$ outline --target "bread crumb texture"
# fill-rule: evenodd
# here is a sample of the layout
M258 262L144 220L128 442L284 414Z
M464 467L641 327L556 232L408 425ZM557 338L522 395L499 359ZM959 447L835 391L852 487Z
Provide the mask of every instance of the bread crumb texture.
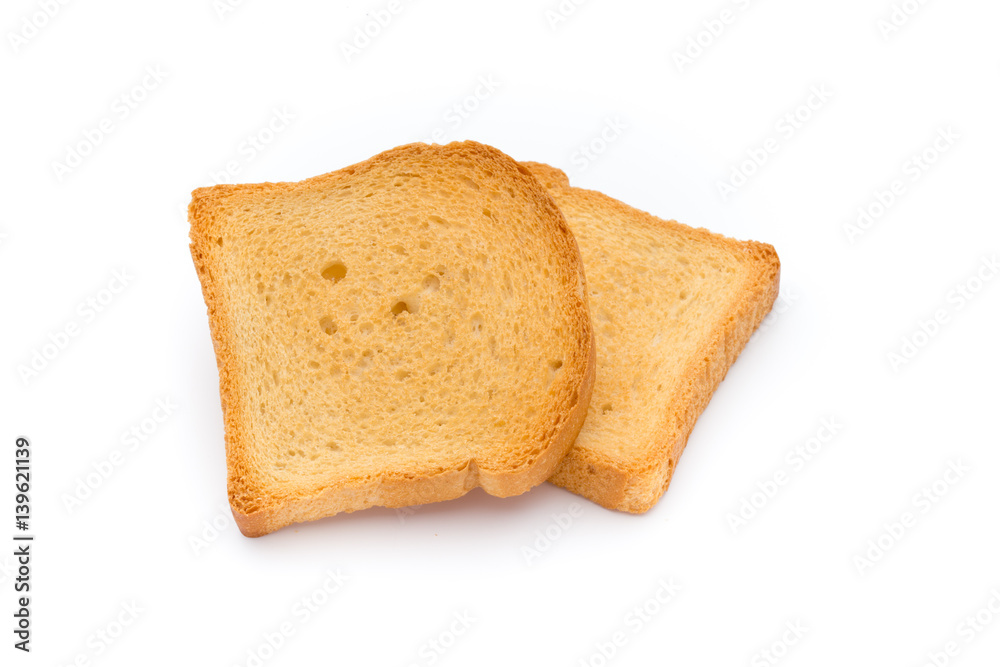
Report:
M261 535L291 523L374 506L399 507L458 497L478 485L497 497L519 494L548 478L566 454L586 415L594 373L594 348L580 253L558 207L529 171L495 149L471 141L444 146L406 145L342 170L300 182L217 186L195 190L189 209L192 254L202 285L217 355L226 431L229 497L238 524L246 535Z

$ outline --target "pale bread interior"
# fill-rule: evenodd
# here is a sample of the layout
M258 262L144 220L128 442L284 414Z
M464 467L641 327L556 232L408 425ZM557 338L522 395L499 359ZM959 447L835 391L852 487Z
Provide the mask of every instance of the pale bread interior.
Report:
M494 495L513 495L545 480L568 449L585 412L592 380L592 338L577 247L558 210L536 180L500 151L469 142L445 147L417 145L399 148L350 168L298 183L214 187L196 191L191 205L193 251L204 285L219 361L226 420L231 504L246 533L258 535L290 522L375 505L400 506L456 497L479 484Z

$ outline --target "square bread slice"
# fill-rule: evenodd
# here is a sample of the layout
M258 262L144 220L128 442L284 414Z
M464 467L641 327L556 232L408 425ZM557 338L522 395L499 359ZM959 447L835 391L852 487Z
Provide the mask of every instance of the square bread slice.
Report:
M550 481L610 509L639 513L649 510L664 493L696 421L750 337L771 308L779 290L780 262L771 244L738 241L700 229L660 219L594 191L571 187L565 173L546 164L523 162L551 192L576 237L583 256L598 351L597 377L586 421L572 450Z
M594 378L594 347L580 253L563 217L544 187L523 167L494 148L467 141L446 146L406 145L347 168L299 182L215 186L194 190L189 208L191 252L201 281L216 353L225 426L229 500L238 526L246 536L260 536L292 523L375 506L398 507L456 498L477 486L498 497L517 495L548 479L567 452L584 421Z

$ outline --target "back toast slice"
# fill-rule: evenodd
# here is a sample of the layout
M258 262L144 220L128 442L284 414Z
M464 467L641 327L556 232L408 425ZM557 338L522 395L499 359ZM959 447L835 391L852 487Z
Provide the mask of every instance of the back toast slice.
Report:
M229 500L237 523L244 535L260 536L289 524L375 506L399 507L455 498L478 486L494 496L515 496L548 479L569 449L585 418L594 376L594 348L581 261L576 242L549 194L528 171L498 150L471 141L441 146L415 144L399 147L347 168L299 182L216 186L194 190L189 208L192 256L202 283L217 360L225 426Z
M597 192L572 187L564 172L544 164L523 162L551 192L577 239L584 260L598 354L597 377L587 418L572 450L550 480L605 507L639 514L651 508L665 491L695 423L755 329L770 310L779 290L780 262L772 245L743 242L655 217Z

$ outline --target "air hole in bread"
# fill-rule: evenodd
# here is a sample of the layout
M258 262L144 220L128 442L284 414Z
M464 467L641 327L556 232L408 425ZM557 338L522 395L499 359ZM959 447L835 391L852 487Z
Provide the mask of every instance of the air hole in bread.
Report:
M423 288L425 292L434 292L438 290L440 286L440 279L435 275L432 274L425 277L422 282Z
M607 414L613 411L613 406L609 403L605 403L605 404L601 406L601 413L603 414Z
M484 322L482 315L477 313L472 316L471 321L471 327L474 334L478 335L481 333Z
M479 184L473 179L467 177L463 177L462 180L469 188L475 190L479 190L480 188Z
M369 350L365 350L354 369L352 371L352 375L359 376L365 372L372 364L373 351Z
M402 315L403 313L412 314L416 314L419 310L419 300L413 296L409 296L407 297L403 297L396 301L392 307L391 311L394 317Z
M320 327L323 332L328 335L332 335L337 332L337 326L335 322L329 317L322 317L319 322Z
M335 284L346 277L347 267L341 262L334 262L326 267L321 274L324 279L330 280Z
M558 371L563 365L563 360L554 360L549 362L550 368L554 371Z
M405 247L399 244L395 244L397 245L392 246L392 250L397 254L401 255L405 255L406 251Z

